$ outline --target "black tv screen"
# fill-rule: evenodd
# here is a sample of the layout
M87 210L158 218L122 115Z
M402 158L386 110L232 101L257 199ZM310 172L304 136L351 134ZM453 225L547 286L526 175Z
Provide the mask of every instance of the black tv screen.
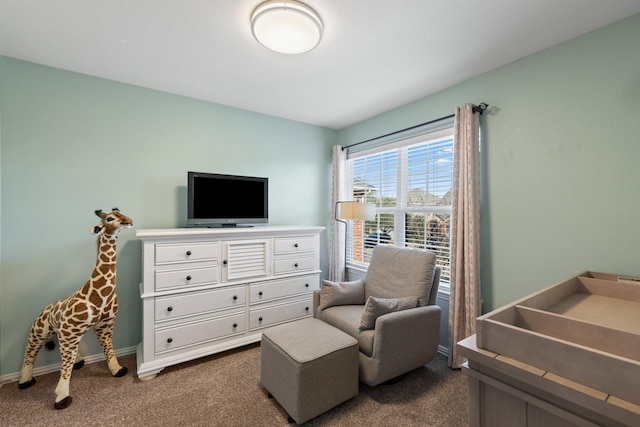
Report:
M194 226L214 226L260 223L268 223L268 178L195 172L188 172L188 212L187 225Z

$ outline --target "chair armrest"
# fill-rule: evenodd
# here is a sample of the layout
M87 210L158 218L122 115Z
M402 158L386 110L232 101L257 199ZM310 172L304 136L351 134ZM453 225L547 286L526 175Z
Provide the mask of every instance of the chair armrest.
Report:
M375 336L372 357L376 358L381 357L385 359L389 357L409 357L407 353L396 351L400 348L406 349L410 353L420 354L426 352L436 354L440 336L441 309L437 304L389 313L377 318L375 325Z

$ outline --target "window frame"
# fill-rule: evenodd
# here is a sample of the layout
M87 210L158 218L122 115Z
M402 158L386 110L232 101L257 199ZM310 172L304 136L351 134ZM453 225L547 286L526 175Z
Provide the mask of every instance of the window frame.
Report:
M426 215L435 214L448 215L449 220L448 231L448 258L449 266L440 266L450 272L451 252L451 226L452 204L444 205L436 205L408 206L407 170L408 160L407 152L410 148L425 144L432 144L451 139L451 151L454 147L453 141L454 129L453 117L446 118L366 142L359 147L347 147L347 174L346 178L347 194L354 195L353 186L354 181L353 170L353 164L355 160L392 151L396 152L397 169L395 174L396 186L395 192L396 196L395 206L391 207L376 205L375 212L377 222L380 214L389 213L393 214L394 220L393 230L395 234L393 241L394 246L407 247L406 213L418 213ZM346 268L350 270L365 271L368 267L368 261L354 261L352 251L347 250ZM350 221L347 225L347 249L352 248L354 227L358 227L358 222ZM449 274L443 274L440 290L447 293L449 289ZM451 184L453 184L453 165L451 165ZM359 242L363 251L366 247L363 242ZM364 230L363 223L360 223L360 229ZM427 250L427 242L422 249ZM453 162L453 153L451 153L451 162ZM365 238L362 234L356 238ZM425 217L425 228L427 222Z

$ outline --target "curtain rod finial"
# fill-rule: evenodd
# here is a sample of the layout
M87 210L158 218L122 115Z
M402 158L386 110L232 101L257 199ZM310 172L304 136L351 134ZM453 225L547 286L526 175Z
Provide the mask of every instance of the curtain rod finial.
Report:
M486 111L489 106L487 103L483 102L478 105L473 107L472 110L475 114L477 111L481 115Z

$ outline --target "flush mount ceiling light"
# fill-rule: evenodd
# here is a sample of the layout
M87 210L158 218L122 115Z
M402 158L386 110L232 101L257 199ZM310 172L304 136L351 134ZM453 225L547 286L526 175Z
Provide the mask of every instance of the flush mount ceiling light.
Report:
M312 9L303 3L291 0L292 1L266 1L255 8L251 16L251 26L252 32L257 41L264 46L279 53L296 54L307 52L317 46L322 36L323 26L319 15Z

